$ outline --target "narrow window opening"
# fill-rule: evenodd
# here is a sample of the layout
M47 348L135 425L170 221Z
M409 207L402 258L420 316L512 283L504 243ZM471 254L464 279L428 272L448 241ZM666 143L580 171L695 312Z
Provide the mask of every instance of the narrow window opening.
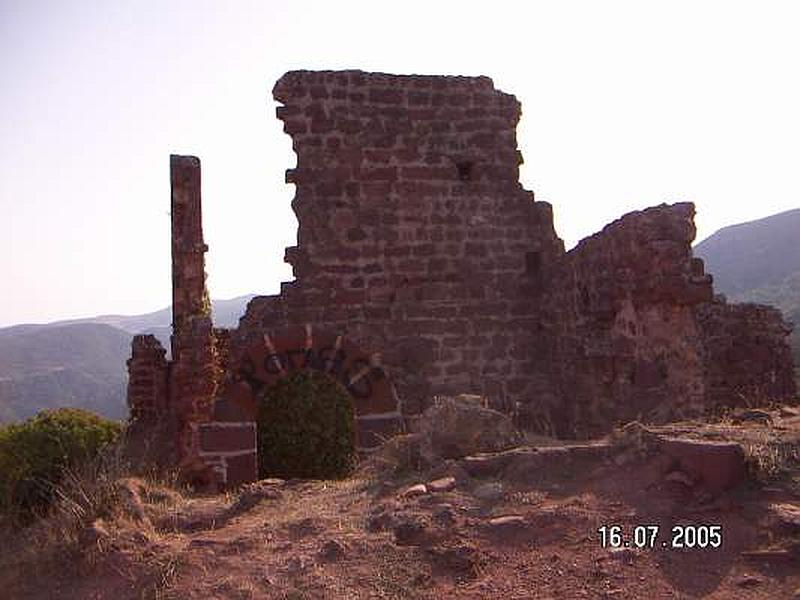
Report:
M458 176L461 181L472 181L473 169L474 164L470 161L463 161L455 163L458 171Z

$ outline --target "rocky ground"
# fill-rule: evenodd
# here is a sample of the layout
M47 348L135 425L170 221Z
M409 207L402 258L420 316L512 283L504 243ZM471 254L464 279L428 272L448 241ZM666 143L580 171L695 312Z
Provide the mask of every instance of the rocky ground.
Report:
M132 478L119 483L125 515L95 522L80 533L73 553L32 562L30 550L15 552L17 563L6 559L0 580L7 598L315 599L320 598L743 598L800 598L800 413L788 408L768 411L747 411L717 424L684 423L649 429L634 423L594 443L572 444L544 439L514 440L514 448L499 451L463 453L486 446L486 439L460 444L415 434L396 439L359 469L353 478L341 481L264 480L227 495L192 497ZM618 525L628 546L604 547L598 529ZM648 532L637 541L633 536L636 526L659 526L652 541Z

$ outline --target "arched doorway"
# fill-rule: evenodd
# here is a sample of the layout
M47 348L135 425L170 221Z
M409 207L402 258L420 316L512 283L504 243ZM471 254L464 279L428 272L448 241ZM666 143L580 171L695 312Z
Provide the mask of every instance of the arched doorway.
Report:
M390 379L382 366L379 352L367 352L344 334L306 324L260 332L257 338L251 333L246 342L232 343L225 386L221 397L215 402L213 422L201 424L199 453L207 464L217 471L223 484L228 486L256 479L258 475L256 422L260 404L268 397L270 388L295 373L318 373L334 381L349 397L352 403L354 446L358 453L368 452L403 429L403 423L399 400Z

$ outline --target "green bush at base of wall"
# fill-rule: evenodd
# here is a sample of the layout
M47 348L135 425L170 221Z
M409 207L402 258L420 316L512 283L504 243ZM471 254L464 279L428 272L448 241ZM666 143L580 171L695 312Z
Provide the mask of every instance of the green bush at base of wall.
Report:
M354 439L354 410L351 398L344 388L330 377L322 373L310 371L297 371L276 383L265 391L259 403L258 426L259 471L261 477L304 478L339 478L345 476L352 469L355 460Z

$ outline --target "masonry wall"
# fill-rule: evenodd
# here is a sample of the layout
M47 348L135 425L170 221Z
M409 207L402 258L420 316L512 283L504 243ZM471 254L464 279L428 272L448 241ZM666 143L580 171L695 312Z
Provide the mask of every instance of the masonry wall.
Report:
M694 415L741 389L763 388L763 372L775 373L781 384L768 387L773 398L790 398L793 388L780 315L760 313L764 349L742 373L728 359L716 364L723 351L714 330L724 329L725 343L746 343L748 320L739 309L705 309L713 300L712 279L690 249L695 236L693 204L664 205L626 215L566 253L553 228L552 209L519 186L515 129L521 109L514 97L495 90L488 78L404 76L350 72L297 72L287 73L274 87L278 110L297 156L297 167L287 171L287 181L297 185L292 206L298 218L298 244L285 252L297 280L283 285L280 296L254 298L234 338L240 346L269 329L304 323L323 323L379 350L395 382L407 417L420 413L433 394L466 391L487 395L494 406L514 413L521 426L579 438L605 432L617 422L638 418L657 422Z
M704 273L702 261L692 257L691 244L695 236L693 204L685 203L655 207L626 215L585 240L563 257L548 284L546 318L554 344L550 370L557 401L551 410L554 430L561 436L582 437L606 433L616 422L634 420L663 421L698 412L705 400L704 359L693 307L709 302L713 296L711 277Z
M772 307L753 304L730 304L718 299L713 302L699 305L695 311L702 342L703 361L705 369L705 405L713 406L759 405L778 400L794 399L797 393L791 349L787 341L792 329L781 317L780 311Z
M199 161L193 157L171 156L172 199L173 311L172 363L154 339L137 335L130 364L129 404L136 419L166 420L175 434L175 463L212 484L232 485L257 476L255 415L257 404L271 383L296 368L325 370L354 397L360 448L367 449L406 426L414 427L420 413L436 394L470 392L485 395L493 406L513 414L521 427L569 437L594 437L627 420L663 421L696 415L713 406L795 399L796 390L787 338L789 329L776 310L752 305L728 305L713 298L712 278L692 253L694 206L686 202L627 214L566 253L553 227L552 207L521 187L515 131L521 105L483 77L400 76L354 71L328 72L293 71L280 78L273 91L285 130L291 137L298 164L285 175L296 189L292 206L298 220L297 244L285 251L296 280L282 284L280 295L253 298L236 330L212 330L205 284Z
M166 351L154 335L135 335L132 341L132 352L131 357L127 362L129 376L127 396L131 423L140 428L153 426L167 411L168 373L168 364L165 357Z
M250 305L239 330L240 339L259 335L262 330L301 323L322 323L380 351L409 416L418 413L433 394L460 391L487 393L502 407L513 397L535 394L540 386L529 374L529 348L538 344L527 332L536 325L536 299L548 270L564 250L553 229L551 205L538 201L518 183L518 167L521 162L514 133L521 109L515 97L495 90L489 78L381 75L358 72L291 72L276 84L273 95L284 105L276 111L292 138L298 165L287 172L287 180L297 185L293 208L298 218L298 245L287 249L286 260L292 265L296 281L283 285L280 297L256 298Z

